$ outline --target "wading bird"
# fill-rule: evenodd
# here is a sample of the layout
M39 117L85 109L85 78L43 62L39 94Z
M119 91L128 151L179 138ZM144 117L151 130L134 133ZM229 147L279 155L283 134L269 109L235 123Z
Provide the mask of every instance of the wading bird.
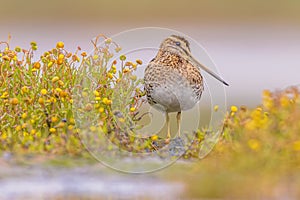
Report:
M210 70L204 65L197 61L191 54L189 42L183 37L175 35L172 35L165 39L161 44L158 52L155 58L151 60L145 70L144 77L144 87L146 92L148 103L155 108L166 113L167 133L167 139L171 138L169 118L169 113L173 112L177 112L177 121L178 135L180 138L180 131L181 111L184 111L193 108L200 99L204 89L203 80L200 70L202 69L224 84L228 86L228 84L216 74Z

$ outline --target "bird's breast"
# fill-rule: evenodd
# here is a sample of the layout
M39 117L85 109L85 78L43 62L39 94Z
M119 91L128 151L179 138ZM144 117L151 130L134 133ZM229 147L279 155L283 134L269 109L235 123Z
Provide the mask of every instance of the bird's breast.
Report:
M187 110L192 108L199 100L201 96L203 90L202 77L199 71L194 73L191 69L190 71L188 64L184 67L176 67L165 65L152 63L150 67L150 65L146 68L144 82L145 80L145 88L147 95L148 100L151 105L160 110L168 112L178 112L182 110Z

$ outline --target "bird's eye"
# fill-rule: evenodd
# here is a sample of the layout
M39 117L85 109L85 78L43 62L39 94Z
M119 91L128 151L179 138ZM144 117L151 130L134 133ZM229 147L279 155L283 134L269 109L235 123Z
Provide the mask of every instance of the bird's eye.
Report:
M180 46L180 42L176 42L174 43L178 46Z

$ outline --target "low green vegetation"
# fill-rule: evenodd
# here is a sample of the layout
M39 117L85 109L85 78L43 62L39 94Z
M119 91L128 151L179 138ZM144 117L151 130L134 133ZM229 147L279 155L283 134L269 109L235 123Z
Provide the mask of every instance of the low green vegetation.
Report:
M239 108L232 106L230 111L224 120L224 129L223 136L217 144L212 152L204 159L185 166L179 170L176 166L167 172L174 181L182 180L188 185L188 194L192 197L238 199L282 199L287 198L298 199L300 196L299 188L300 184L300 91L298 85L279 91L271 92L267 90L263 91L262 98L262 104L252 109L243 106ZM175 178L174 173L181 175Z
M89 55L79 48L73 53L66 50L63 42L58 42L55 48L43 53L39 58L34 54L38 47L36 42L31 42L29 50L18 47L11 48L8 42L1 42L0 59L0 118L0 150L5 151L11 151L17 153L36 153L80 155L86 151L83 141L90 149L101 147L101 151L112 151L121 148L131 152L146 152L155 151L164 146L167 141L157 135L145 136L136 133L137 122L145 116L139 109L145 101L141 100L145 95L142 85L142 81L133 72L142 64L142 60L128 61L125 55L118 55L121 48L109 38L100 35L92 42L94 49ZM200 146L199 140L203 140L203 133L198 131L196 141L198 145L193 145L195 151L188 151L186 157L196 157ZM109 139L118 148L113 150L112 145L106 145L105 137ZM118 57L114 59L115 53Z

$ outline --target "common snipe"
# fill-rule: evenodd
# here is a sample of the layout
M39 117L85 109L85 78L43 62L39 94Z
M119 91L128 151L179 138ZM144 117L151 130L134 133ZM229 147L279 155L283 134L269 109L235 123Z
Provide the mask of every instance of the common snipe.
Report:
M224 84L228 86L228 84L217 75L206 67L206 66L198 62L191 54L189 42L181 36L172 35L167 38L161 43L160 48L155 58L151 60L145 70L144 81L144 86L149 104L153 106L153 107L166 113L167 131L167 139L171 137L170 131L169 114L171 112L177 112L177 120L178 136L180 136L180 129L181 111L191 109L199 101L204 89L202 76L200 70L200 68L204 70L211 75Z

